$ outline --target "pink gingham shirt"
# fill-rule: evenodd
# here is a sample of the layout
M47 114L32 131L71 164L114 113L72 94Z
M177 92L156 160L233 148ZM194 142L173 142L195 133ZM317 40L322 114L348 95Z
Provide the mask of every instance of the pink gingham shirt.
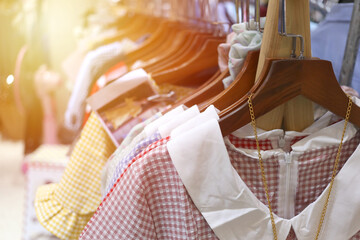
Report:
M99 207L97 211L85 228L79 239L198 239L219 239L216 235L190 197L171 159L166 145L170 137L160 140L150 145L132 161ZM305 151L299 158L299 171L298 186L295 199L296 205L295 214L299 213L309 204L315 201L330 181L333 166L333 162L328 159L334 159L337 152L337 146L324 146L326 147ZM226 142L226 146L232 166L254 194L263 204L267 205L265 194L262 183L258 162L236 150L235 148L256 149L256 144L253 139L242 139L231 135ZM264 160L264 166L269 187L270 198L274 213L278 213L278 208L279 163L277 157L273 156ZM346 161L360 143L360 133L358 132L355 136L344 142L341 156L339 170ZM261 149L265 151L274 148L273 142L269 139L260 139ZM305 136L296 136L285 140L284 149ZM286 239L297 239L292 229ZM360 239L360 234L358 233L350 239Z

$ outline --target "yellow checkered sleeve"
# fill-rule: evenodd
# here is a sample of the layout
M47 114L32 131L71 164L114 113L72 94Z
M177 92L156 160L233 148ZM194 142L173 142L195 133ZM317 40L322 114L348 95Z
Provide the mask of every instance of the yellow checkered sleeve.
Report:
M115 147L102 126L96 115L92 113L82 131L81 136L76 144L62 178L58 184L51 184L40 187L37 191L35 202L36 213L39 221L45 228L61 239L78 239L81 232L96 210L102 200L100 188L101 184L101 172L108 158L114 152Z

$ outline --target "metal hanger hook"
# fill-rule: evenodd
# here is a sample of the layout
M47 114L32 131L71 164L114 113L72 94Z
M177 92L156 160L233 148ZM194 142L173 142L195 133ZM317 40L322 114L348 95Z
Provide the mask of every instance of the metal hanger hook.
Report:
M254 20L254 26L252 29L250 22L250 0L243 0L241 3L242 21L242 22L246 22L246 29L249 30L256 30L259 32L263 32L263 30L265 29L261 28L260 19L260 0L251 1L254 2L255 9Z
M299 38L300 40L300 48L299 59L303 59L304 57L304 39L302 35L296 34L287 33L286 28L286 0L279 0L279 20L278 29L279 33L281 36L290 37L293 39L292 44L292 50L290 56L292 58L296 58L296 39Z

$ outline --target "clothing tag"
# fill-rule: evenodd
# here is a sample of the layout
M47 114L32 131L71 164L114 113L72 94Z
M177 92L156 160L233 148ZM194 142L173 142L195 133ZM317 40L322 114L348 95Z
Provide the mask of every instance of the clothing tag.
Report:
M130 72L126 74L110 84L100 90L88 98L87 101L93 110L96 111L104 107L109 104L113 101L120 101L130 91L135 93L130 96L132 97L141 98L145 98L156 94L156 91L153 87L149 80L148 75L143 69L139 69ZM133 90L138 89L138 92Z
M88 103L92 109L97 115L105 130L116 146L118 147L130 129L135 125L151 116L166 107L166 103L154 103L147 100L147 98L158 94L152 83L151 83L147 73L142 69L138 69L127 74L108 85L87 99Z

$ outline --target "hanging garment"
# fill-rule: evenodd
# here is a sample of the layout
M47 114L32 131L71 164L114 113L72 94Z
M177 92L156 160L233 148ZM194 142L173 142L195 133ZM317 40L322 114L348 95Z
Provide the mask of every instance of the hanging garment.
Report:
M170 176L174 176L176 172L174 167L172 172L168 169L160 167L153 163L149 165L142 160L136 161L144 156L148 156L150 149L154 160L155 158L162 162L163 158L156 158L157 155L161 155L161 150L166 150L166 143L169 138L165 138L158 141L150 145L132 161L133 164L128 167L122 175L120 180L112 190L111 194L101 203L93 218L89 222L85 228L79 239L157 239L153 220L153 216L159 220L158 216L152 214L149 208L155 208L159 211L166 211L169 218L162 219L163 225L167 222L173 224L168 225L167 239L177 239L176 236L184 236L183 232L177 234L176 229L180 229L177 225L186 222L186 216L180 212L176 215L172 215L176 218L184 216L175 223L171 221L172 211L175 205L180 205L181 201L178 198L178 194L174 193L172 199L168 198L168 206L156 204L156 194L161 199L166 199L171 190L167 185L172 183L175 187L177 182L167 181ZM138 164L142 163L149 166L152 173L167 172L168 178L159 178L155 176L148 179L140 177L139 173L147 167L143 165L134 169L134 163ZM153 200L151 206L148 206L144 191L148 187L143 185L143 181L148 181L149 184L156 181L160 179L158 191L150 191L154 194L151 196ZM177 186L181 186L181 180L178 178ZM161 238L162 234L157 236ZM183 188L184 193L186 188Z
M143 69L137 69L121 77L87 100L92 109L100 116L103 124L116 146L119 146L132 128L136 125L150 118L157 113L167 109L178 100L190 94L193 90L193 88L177 86L170 84L163 84L158 86Z
M226 43L223 43L219 44L218 49L218 63L220 71L223 72L228 68L229 60L229 54L231 46L232 39L237 35L235 34L237 33L233 32L229 34L228 34L226 39Z
M110 81L115 80L123 75L127 72L127 68L124 62L119 62L114 66L105 74L100 77L93 85L88 95L90 96L94 94L107 85ZM87 103L86 105L85 112L83 121L82 125L84 126L92 111L91 107Z
M112 186L110 182L118 165L121 160L133 150L138 143L144 140L147 136L151 136L155 133L158 126L163 124L184 111L184 106L179 106L161 117L161 113L159 113L153 117L137 125L133 128L125 139L108 160L103 172L102 190L102 194L104 197ZM150 145L149 143L146 147Z
M82 132L80 138L76 144L61 180L58 184L51 184L40 187L37 191L35 201L36 214L40 223L53 234L61 239L78 239L80 233L95 211L101 201L100 186L101 171L106 161L115 148L112 142L102 127L96 115L92 114Z
M170 135L171 130L176 128L182 124L180 123L194 124L193 120L200 121L204 118L211 118L218 119L218 116L213 106L211 106L202 113L200 114L197 107L193 105L193 107L178 115L171 121L166 124L162 125L158 125L158 131L157 131L141 141L139 141L129 154L128 154L119 161L116 167L116 169L110 181L107 185L107 189L106 193L108 194L111 190L115 183L122 173L126 168L131 161L133 159L148 146L153 143L157 141ZM162 117L158 120L167 120Z
M311 34L311 42L312 56L327 60L332 62L333 69L336 77L339 80L347 39L354 3L343 3L341 4L336 4L326 16L325 18ZM358 92L360 92L360 58L358 57L354 67L354 71L352 81L352 87ZM360 48L358 51L358 55L360 55Z
M256 150L250 151L241 150L230 145L226 150L217 121L210 121L196 131L186 133L168 143L168 148L175 166L193 201L215 233L221 239L274 239L270 221L270 216L265 199L260 201L257 192L264 191L262 185L255 186L249 183L254 176L258 176L260 182L261 174L256 166ZM342 121L304 138L293 145L290 157L298 169L297 180L292 182L298 182L297 188L290 187L296 190L296 198L290 200L295 202L295 216L288 220L275 215L275 221L278 231L278 239L286 239L292 226L298 239L314 239L327 191L323 192L331 176L333 164L329 159L335 159L344 122ZM357 173L360 166L357 160L359 153L360 132L353 126L349 126L341 159L342 168L336 178L335 192L319 239L349 239L360 230L360 221L357 217L360 211L358 203L360 196L353 196L356 188L354 181L360 180ZM276 194L281 194L281 167L283 152L273 149L274 153L265 151L263 157L268 181L269 180L271 200L275 209L279 209L283 205L276 205ZM195 152L189 151L183 153L188 144L198 150L207 149L207 153L200 157ZM241 151L243 155L242 159L232 160L233 156ZM236 164L242 165L243 173L240 178ZM200 138L190 141L187 133ZM269 162L274 162L281 166L269 166ZM359 239L359 235L355 235L353 239ZM180 145L186 141L186 145ZM244 169L244 163L248 166ZM279 184L273 184L276 180ZM179 155L180 150L183 154ZM291 194L291 198L295 195Z
M144 127L157 119L161 116L161 113L157 113L159 114L155 114L152 118L147 119L147 120L136 125L131 129L129 133L120 145L115 151L109 158L104 167L102 171L101 184L101 192L103 196L106 195L106 183L108 180L108 176L111 176L115 170L117 163L116 155L117 157L121 152L125 151L130 144L131 144L134 139L141 138L143 137L138 136L141 134L144 129Z
M183 131L169 137L161 140L151 145L136 157L122 174L109 196L105 199L82 233L80 239L238 239L273 239L270 220L257 159L256 143L253 137L245 134L251 128L247 126L223 140L217 121L210 120L189 131ZM343 121L327 126L330 122L329 116L324 116L321 122L317 121L303 133L286 132L282 130L262 131L259 136L269 188L271 203L278 203L280 195L285 192L280 175L286 165L286 155L292 158L290 169L297 169L297 177L292 176L290 181L297 184L296 197L289 198L286 204L273 204L274 211L277 215L279 210L295 201L294 217L289 220L276 216L277 228L280 232L279 239L286 239L292 227L299 239L313 239L325 196L324 191L331 177L333 162L328 159L335 159L343 127ZM355 195L356 183L360 178L357 173L360 167L357 160L360 155L360 133L353 125L349 124L344 141L340 164L340 171L335 184L336 193L332 196L334 203L329 207L321 239L359 239L359 235L355 235L360 229L358 204L360 196ZM336 219L342 219L341 227L332 226L333 222L340 224ZM290 153L286 152L287 146L291 146ZM238 134L244 134L240 139Z
M115 161L116 165L115 169L112 175L108 175L108 180L106 183L106 194L109 192L118 178L129 163L130 161L146 148L146 147L162 138L168 136L168 132L182 123L195 116L201 113L196 105L185 111L179 111L175 108L175 115L174 112L169 112L170 115L165 115L151 124L151 132L149 128L145 130L129 145L125 151L121 152L114 157L118 160ZM183 105L178 108L183 109Z
M232 83L241 70L248 52L251 51L259 50L261 46L262 38L262 33L255 30L251 30L247 30L247 23L242 23L238 24L233 24L232 28L235 34L231 40L231 45L229 53L228 67L231 75L223 80L224 86L226 88ZM255 28L253 20L249 23L253 29ZM263 25L265 21L265 18L261 18L261 25Z
M40 221L51 231L57 236L63 239L70 239L77 238L80 232L92 215L100 202L101 196L100 186L101 172L108 157L113 152L114 148L107 134L102 128L100 122L96 119L95 114L92 114L93 121L89 120L86 125L88 130L85 130L78 144L78 151L74 151L73 164L69 165L61 182L57 185L44 186L38 190L36 205ZM84 143L96 149L93 156L86 156L87 152L92 153L92 151L83 151L82 148L89 149L89 146L84 148ZM184 92L183 88L174 86L176 92L179 97ZM92 184L87 186L87 181L80 181L83 179L91 179ZM61 232L56 225L61 227L66 226L66 230ZM89 132L92 127L93 129L92 133L97 136L91 136ZM72 213L64 218L62 216L70 212ZM50 212L45 209L47 208L52 210ZM72 201L69 200L70 196L72 196ZM167 89L167 86L162 89Z
M194 126L191 124L194 123L194 119L198 119L198 121L197 122L205 118L210 118L210 119L214 117L217 119L218 117L213 107L209 107L205 112L198 115L190 120L186 122L190 127ZM141 230L136 230L132 233L136 235L126 235L128 234L123 235L124 239L138 239L136 238L152 239L149 234L147 234ZM164 138L150 145L142 152L138 155L137 155L135 159L140 158L146 153L150 150L154 149L162 144L167 142L169 138ZM89 234L88 238L93 239L93 238L97 239L98 236L102 240L106 234L102 229L98 229L103 233L101 234L96 236L92 236L92 233ZM114 187L108 195L100 206L101 209L102 204L106 202L108 197L113 195L114 190L117 186L119 184L123 184L118 181L119 182L115 183ZM117 234L113 235L109 234L105 239L117 239ZM208 239L209 234L205 234L203 239ZM169 234L171 235L168 235L167 239L171 238L173 235ZM128 215L134 217L137 219L137 216ZM165 189L157 189L161 191ZM183 130L187 130L184 127ZM132 160L133 163L136 160ZM163 170L161 169L157 169L161 171ZM118 179L121 180L121 178ZM143 220L143 218L140 219Z
M114 172L112 177L109 174L109 180L107 181L105 186L106 188L103 195L104 198L108 195L118 178L131 161L133 159L140 153L148 146L157 141L161 139L161 135L157 132L150 136L145 138L139 141L134 141L134 143L137 142L133 148L132 150L125 152L119 154L114 157L120 159L117 164ZM140 136L143 137L142 133Z
M100 47L99 48L88 53L85 57L78 74L76 79L74 88L73 88L71 97L70 97L65 115L64 124L67 128L71 130L76 131L80 128L83 118L85 107L85 100L88 95L91 84L93 81L100 77L100 75L113 65L118 62L124 58L125 54L137 47L137 45L128 39L125 39L120 42L117 42Z

